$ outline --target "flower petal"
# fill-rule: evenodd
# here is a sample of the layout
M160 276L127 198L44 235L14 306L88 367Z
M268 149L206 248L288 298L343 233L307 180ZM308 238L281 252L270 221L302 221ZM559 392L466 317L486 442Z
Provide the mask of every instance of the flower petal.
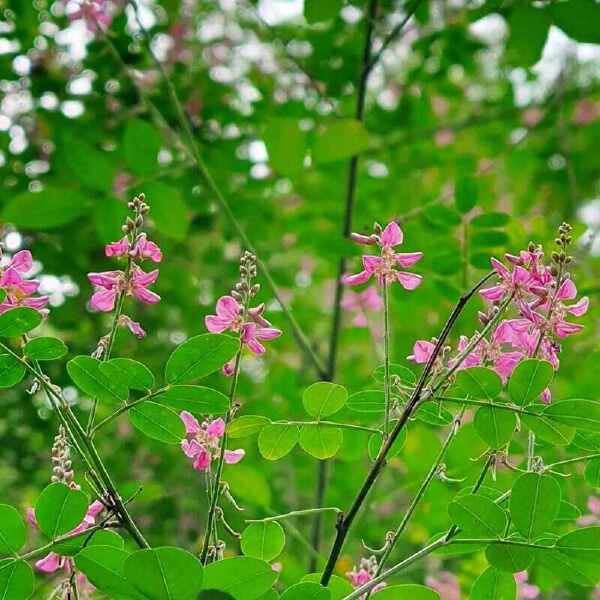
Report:
M587 311L589 307L589 297L583 297L576 303L572 305L567 307L567 311L571 314L578 317L583 316Z
M391 221L385 228L381 236L381 241L384 246L389 247L393 247L402 243L403 241L403 233L401 229L395 221Z
M201 431L200 425L198 421L190 412L186 411L182 411L179 415L185 426L187 435L195 435Z
M410 291L415 289L421 284L423 279L422 276L412 273L401 271L397 271L396 275L399 282L405 289Z
M557 300L570 300L575 298L577 294L577 290L575 285L573 281L569 278L564 280L559 289L557 293Z
M348 285L359 285L367 282L372 274L365 270L359 273L352 275L344 275L341 280L343 284Z
M21 273L25 273L31 270L32 266L32 256L30 251L26 250L23 250L16 253L12 258L10 265L10 267Z
M235 464L239 462L243 459L245 455L245 451L242 449L238 449L233 451L226 450L224 454L224 459L227 464Z
M415 252L411 253L396 253L394 256L395 259L400 266L404 268L408 268L418 262L423 256L423 252Z
M104 289L96 291L92 296L90 300L90 306L95 310L103 312L109 312L113 310L117 295L117 291L114 287L113 289Z
M212 421L207 427L206 432L209 436L220 438L224 435L225 429L225 422L221 417Z
M241 313L241 308L239 304L233 297L227 295L219 298L216 305L216 312L219 317L226 319L232 320L236 318Z

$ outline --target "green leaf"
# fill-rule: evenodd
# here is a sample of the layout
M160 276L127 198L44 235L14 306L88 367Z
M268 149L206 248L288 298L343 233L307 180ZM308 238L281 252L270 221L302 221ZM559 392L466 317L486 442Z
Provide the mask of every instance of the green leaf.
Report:
M540 438L545 441L556 446L566 446L570 444L574 437L575 433L574 429L566 425L562 424L542 415L536 416L521 413L520 418L523 423Z
M181 419L178 414L169 408L160 404L149 401L145 401L130 408L128 412L130 421L133 426L147 436L158 441L169 444L179 444L185 436L185 427Z
M367 148L369 144L369 137L368 133L361 122L353 119L337 119L328 123L318 131L315 137L313 148L313 159L316 164L323 164L347 159L358 154Z
M232 439L248 437L261 431L264 427L271 422L268 418L258 415L242 415L228 424L227 429L228 437Z
M138 600L146 600L146 597L139 593L125 577L123 570L124 564L129 554L123 550L112 546L88 545L75 556L75 562L77 569L84 573L93 585L110 597Z
M87 543L87 546L107 546L123 550L124 548L124 540L117 532L107 529L100 529L94 533ZM81 541L85 542L85 536L83 536Z
M274 461L284 457L292 450L298 441L299 437L299 431L297 426L292 424L280 424L274 423L264 427L260 432L258 439L258 447L262 456L268 460Z
M269 162L274 170L283 175L294 175L302 171L304 167L304 158L306 154L307 146L306 132L302 131L299 120L291 118L273 118L268 121L263 132L263 138L268 152Z
M479 248L502 247L506 246L510 241L509 237L505 232L496 230L481 230L473 233L470 241L473 248Z
M149 391L154 385L155 381L152 372L143 364L137 361L127 358L114 358L100 364L100 371L108 378L130 389L142 391Z
M462 217L458 212L450 208L440 204L434 203L426 206L423 210L423 215L427 221L436 226L445 229L449 229L462 223Z
M550 384L554 374L554 370L551 364L546 361L534 359L528 359L520 362L511 375L508 384L508 391L514 403L521 406L525 406L534 401Z
M157 156L161 146L161 137L157 130L147 122L140 119L135 118L133 119L128 119L123 138L123 150L126 162L130 169L137 175L151 175L157 170L158 166ZM150 206L152 209L152 203L150 198Z
M459 526L467 536L480 537L498 537L504 534L507 522L506 512L491 500L480 494L470 494L455 499L448 507L448 512L453 522Z
M243 531L240 543L243 554L250 557L268 561L274 560L282 552L285 545L285 534L283 529L280 524L274 521L252 523Z
M343 432L340 428L316 425L303 425L300 431L299 442L302 449L309 454L320 460L324 460L335 456L341 447L343 442Z
M211 388L203 386L183 385L175 385L155 397L155 401L168 406L178 412L185 410L197 415L218 414L224 414L229 409L229 399L223 393Z
M596 458L587 462L585 467L584 474L585 481L592 487L596 488L600 488L600 458Z
M499 543L489 544L486 550L486 557L490 565L501 571L512 573L516 573L526 570L532 563L534 559L534 553L529 547Z
M26 369L24 365L11 355L0 355L0 389L5 388L9 388L19 383L24 378L26 371Z
M389 366L390 375L397 376L404 385L413 385L416 383L417 379L414 373L408 368L399 364L391 363ZM383 383L385 374L385 365L379 365L373 372L373 378L377 381Z
M516 426L516 418L514 413L506 410L490 407L481 407L476 413L474 421L475 428L480 438L492 448L498 449L508 443L512 437Z
M7 293L5 289L4 288L0 288L0 303L3 303L5 300L7 296Z
M290 587L281 595L280 600L331 600L331 594L330 590L322 586L316 582L309 582L307 581L298 583Z
M27 333L32 330L40 324L42 320L40 313L36 310L26 307L19 307L7 311L0 315L0 337L11 337L20 336Z
M502 227L506 225L510 222L510 217L507 213L493 212L486 212L488 213L483 213L471 219L470 224L476 228L491 228Z
M512 574L501 572L493 568L488 568L474 583L469 596L469 600L516 600L517 594L517 589L516 582Z
M414 584L405 584L401 585L395 585L390 587L386 587L376 593L380 600L399 600L404 599L409 600L440 600L440 596L437 592L430 588L422 585Z
M330 592L331 596L331 600L341 600L351 593L353 589L351 585L347 579L344 579L336 575L332 575L327 588ZM322 577L322 573L311 573L302 577L302 582L308 582L319 583Z
M453 419L452 413L438 405L437 403L429 402L428 403L421 405L413 415L415 419L433 426L444 426L450 424Z
M385 411L385 396L383 391L377 390L365 390L351 395L349 397L346 404L349 409L361 413L366 413L383 414Z
M542 8L536 8L526 3L516 3L511 11L509 19L510 34L507 44L507 52L510 61L514 64L530 67L540 60L546 41L551 22L546 10Z
M60 339L49 337L38 337L28 341L23 350L24 354L33 360L42 361L53 360L61 358L68 352L68 348Z
M234 497L257 506L267 507L271 505L271 491L265 475L259 470L243 464L237 464L234 468L229 470L227 474L227 480L233 493Z
M101 402L112 405L119 404L127 400L128 396L128 390L126 386L119 382L109 378L103 374L100 368L101 363L98 359L82 355L74 358L67 363L67 372L76 385L85 393Z
M329 382L322 381L313 384L306 389L303 394L303 404L307 413L318 420L331 415L339 411L345 404L348 396L347 391L343 386Z
M0 504L0 555L13 554L17 553L23 546L26 540L26 530L25 525L19 513L14 507L4 504Z
M485 367L472 367L458 371L456 378L456 384L467 394L473 398L486 399L492 399L499 395L502 390L502 381L495 371Z
M234 557L214 562L208 565L205 570L204 590L216 590L229 593L237 600L257 600L263 594L270 589L277 578L277 574L272 569L270 565L264 561L248 557Z
M594 563L600 565L600 526L592 526L575 530L568 533L561 537L556 543L556 547L565 554L582 561Z
M190 221L188 208L184 199L180 191L176 188L168 186L160 182L152 182L144 184L143 189L146 196L146 200L150 207L150 216L155 224L157 229L162 235L177 241L182 241L186 239L188 233Z
M183 549L172 547L161 547L157 548L139 550L129 555L125 560L123 567L124 574L128 582L149 600L191 600L196 598L202 588L204 573L202 565L196 557Z
M321 0L305 0L304 5L304 16L307 22L312 25L313 24L330 20L336 18L339 14L343 4L343 0L328 0L326 3Z
M594 433L600 433L600 402L582 399L571 399L561 401L548 405L544 410L543 415L572 427L578 430L588 431Z
M238 339L227 335L206 333L193 337L174 349L167 362L165 372L167 383L176 384L188 383L206 376L222 368L239 350L240 344Z
M82 491L73 489L62 483L49 484L41 493L35 507L35 516L41 531L46 535L51 538L66 534L75 528L81 523L87 512L89 503L88 497Z
M600 574L597 566L571 557L557 549L534 549L535 564L543 567L550 572L560 581L569 581L579 585L588 587L595 586L600 580Z
M534 540L549 529L557 516L561 500L561 493L559 485L552 476L535 473L525 473L518 478L512 488L510 503L510 513L516 529L530 540Z
M576 506L570 503L563 500L561 501L558 514L555 521L573 521L579 518L582 514L580 509Z
M455 204L458 211L464 214L468 213L477 204L479 191L478 187L478 183L476 179L470 176L463 176L457 181L455 191Z
M368 446L368 454L370 459L374 461L377 457L383 443L383 439L382 434L374 433L369 437ZM407 437L406 429L402 429L394 441L394 442L388 452L387 459L399 455L406 441Z
M8 600L27 600L32 596L34 587L34 574L30 566L25 562L21 560L6 559L0 561L0 598Z
M72 222L84 214L88 208L88 203L86 198L78 193L64 188L56 189L48 187L39 192L34 193L28 192L16 196L7 203L3 212L3 220L11 223L21 230L45 230L60 227Z
M83 139L70 134L63 135L61 147L59 151L61 160L65 163L72 175L86 187L93 191L108 192L112 190L115 169L106 152L99 151Z
M600 44L600 30L597 25L600 21L600 6L592 0L569 0L571 1L553 3L549 5L550 13L554 24L561 29L570 37L578 42L587 43Z

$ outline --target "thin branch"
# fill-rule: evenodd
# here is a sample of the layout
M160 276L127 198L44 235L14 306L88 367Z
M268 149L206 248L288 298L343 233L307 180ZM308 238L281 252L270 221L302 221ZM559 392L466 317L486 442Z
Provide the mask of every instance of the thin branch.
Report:
M306 509L292 511L283 514L271 516L261 519L249 519L244 522L248 523L255 523L277 521L295 517L327 512L333 512L337 514L342 513L341 509L334 507L320 507L316 508Z

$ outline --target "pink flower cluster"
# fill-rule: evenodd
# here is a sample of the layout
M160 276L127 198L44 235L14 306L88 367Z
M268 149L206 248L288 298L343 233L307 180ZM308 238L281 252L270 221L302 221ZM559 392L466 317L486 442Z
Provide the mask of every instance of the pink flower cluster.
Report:
M459 583L457 577L452 573L447 571L443 571L435 575L427 576L425 584L437 592L442 600L460 600L461 596Z
M250 351L258 355L264 354L267 350L261 342L277 338L283 333L270 325L272 324L263 317L265 305L261 304L244 312L243 308L234 297L227 295L218 299L216 306L216 315L205 316L205 325L210 333L221 333L229 331L239 334L242 345L247 346ZM224 366L223 370L226 375L233 375L233 365L229 363Z
M125 271L121 270L88 273L88 279L96 287L90 301L90 305L93 309L103 312L109 312L114 310L117 299L122 292L127 296L132 296L144 304L156 304L161 300L160 296L148 288L157 280L159 273L158 268L146 273L135 261L141 262L147 260L157 263L162 260L162 253L158 245L147 239L146 234L142 233L136 236L133 242L126 236L116 242L106 245L105 250L105 255L110 258L126 258L129 262L128 267ZM145 333L140 324L121 314L119 321L120 325L128 327L134 335L140 338L144 337Z
M218 458L220 451L220 441L225 432L225 423L223 419L219 418L215 420L204 420L201 424L189 411L181 411L180 417L186 427L186 437L181 443L181 447L185 455L192 460L193 469L200 471L208 471L213 459ZM224 461L228 464L235 464L241 461L246 453L242 448L233 451L225 450Z
M106 31L110 26L112 22L111 4L110 0L81 0L78 9L67 14L70 21L74 21L83 20L88 30L93 33L101 31Z
M566 275L558 280L552 268L545 265L543 252L539 249L529 249L516 256L507 254L506 259L512 266L512 270L496 259L492 259L492 266L498 276L497 284L480 291L481 296L495 306L509 298L518 313L516 317L500 321L488 339L483 339L465 359L459 367L488 366L494 369L505 383L521 360L535 356L549 361L556 371L559 367L560 339L579 332L583 329L582 325L566 321L569 315L577 317L585 315L590 301L585 297L574 303L566 303L576 298L577 290L573 281ZM431 341L418 340L413 347L413 352L407 359L417 363L428 362L435 346ZM465 351L469 344L469 339L462 335L457 346L459 354ZM550 402L550 391L545 389L541 400ZM488 322L491 316L480 312L482 323ZM454 359L450 359L447 365L452 366Z
M46 308L48 301L48 296L35 296L40 284L37 280L24 279L24 275L32 269L32 256L30 252L25 249L16 253L5 268L0 270L0 288L4 290L7 295L0 305L0 314L17 307L27 307L35 309L45 317L48 312Z
M53 552L36 562L35 566L39 571L47 573L53 573L59 569L63 569L68 573L72 568L71 559L61 556ZM89 506L86 514L82 522L74 529L65 535L74 535L82 532L94 525L98 516L104 509L104 505L99 501L94 501ZM33 528L39 529L34 509L30 507L27 511L27 520ZM80 486L73 486L78 489Z
M378 312L382 310L383 306L383 300L374 287L369 287L363 291L356 293L349 290L345 292L341 305L344 310L354 313L354 317L352 321L353 325L360 328L364 328L369 326L369 321L368 316L369 312Z
M389 285L397 280L406 290L413 290L421 284L422 280L421 276L407 271L397 270L398 266L405 268L411 267L422 258L423 252L401 253L395 252L394 248L403 243L403 233L398 224L392 221L379 233L380 228L376 224L376 233L369 236L353 233L352 238L355 242L365 245L378 245L380 249L380 256L366 255L362 257L363 270L355 275L343 275L342 283L349 285L358 285L366 283L373 275L380 286Z
M357 589L373 580L377 570L378 565L375 556L371 556L369 559L362 558L358 566L353 567L352 571L346 573L346 576L354 588ZM373 594L381 590L386 587L386 582L379 583L372 590Z

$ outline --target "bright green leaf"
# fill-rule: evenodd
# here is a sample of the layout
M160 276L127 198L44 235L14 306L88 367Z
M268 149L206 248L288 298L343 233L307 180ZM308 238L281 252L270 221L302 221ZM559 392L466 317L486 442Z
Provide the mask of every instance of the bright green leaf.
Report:
M151 371L143 364L137 361L127 358L114 358L100 364L100 371L108 378L131 389L142 391L149 391L154 385L154 377Z
M507 517L505 511L492 501L480 494L470 494L456 499L449 505L448 512L452 521L460 527L466 535L474 537L500 537L504 533L507 522Z
M493 568L488 568L473 584L469 597L470 600L516 600L517 594L517 587L516 582L512 574L499 571Z
M292 424L280 424L274 423L264 427L259 433L258 442L258 447L262 456L268 460L278 460L288 454L294 447L298 441L299 437L299 431L297 426Z
M0 355L0 389L12 387L20 382L24 378L26 371L25 366L14 357L11 355L5 354L7 355Z
M552 380L554 374L554 370L551 364L546 361L534 359L527 359L518 364L511 375L508 384L508 391L514 403L522 406L526 406L537 398L549 385Z
M68 352L68 348L60 339L49 337L38 337L28 341L23 350L24 354L33 360L42 361L53 360L61 358Z
M89 501L87 495L81 491L73 489L62 483L49 484L41 493L35 507L35 514L38 525L44 534L51 538L66 534L81 523L88 509Z
M128 412L130 421L133 426L147 436L158 441L169 444L179 444L185 436L185 427L181 419L178 414L169 408L155 402L145 401L130 408Z
M0 598L8 600L27 600L32 596L34 587L34 574L31 568L25 561L19 560L8 559L0 561Z
M0 337L11 337L20 336L25 334L32 330L40 324L42 320L40 313L36 310L26 307L17 307L0 314Z
M474 421L474 425L477 432L481 439L492 448L497 449L501 448L512 438L516 425L516 418L514 413L506 410L490 407L481 407L476 413Z
M277 574L273 571L270 565L264 561L248 557L235 557L222 560L209 564L205 570L204 590L217 590L229 593L237 600L257 600L263 594L272 587L277 578Z
M343 386L329 382L322 381L313 384L306 389L303 394L303 404L307 413L318 420L331 415L339 411L345 405L348 395L346 390Z
M385 396L383 391L377 390L365 390L351 395L349 397L346 404L349 409L361 413L368 413L383 414L385 410Z
M456 379L456 384L467 394L473 398L486 399L492 399L499 395L502 389L502 381L494 370L484 367L472 367L460 370L457 374Z
M588 431L594 433L600 433L600 402L582 399L569 399L550 404L544 410L543 414L552 419L565 424L579 430Z
M266 561L272 561L281 553L285 545L285 534L283 529L280 524L274 521L252 523L244 529L240 542L241 548L244 555Z
M224 414L229 409L229 400L226 395L219 391L205 386L183 385L174 385L164 392L156 396L154 400L169 407L178 412L185 410L196 415L219 414Z
M158 169L158 155L161 145L161 136L153 126L147 122L140 119L135 118L127 120L123 141L123 150L126 162L132 171L138 175L151 175ZM152 207L151 197L149 205Z
M489 544L486 550L486 557L490 565L501 571L512 573L520 572L525 570L530 566L534 559L534 555L532 549L523 546L499 543Z
M270 423L269 419L263 416L257 415L243 415L235 419L227 426L228 437L232 439L248 437L261 431L263 427L264 427Z
M24 522L19 513L14 507L4 504L0 504L0 555L13 554L17 553L23 546L26 540L26 530Z
M318 459L323 460L333 457L338 451L342 445L343 441L343 432L340 428L317 425L303 425L300 431L299 440L300 446L304 451Z
M361 122L353 119L337 119L331 121L319 130L316 135L313 148L313 159L316 164L323 164L346 159L358 154L367 148L369 143L369 137L368 133Z
M127 400L128 394L128 390L126 386L121 383L110 378L103 374L99 367L101 363L98 359L82 355L74 358L67 363L67 372L76 385L85 393L101 402L112 405L119 404Z

